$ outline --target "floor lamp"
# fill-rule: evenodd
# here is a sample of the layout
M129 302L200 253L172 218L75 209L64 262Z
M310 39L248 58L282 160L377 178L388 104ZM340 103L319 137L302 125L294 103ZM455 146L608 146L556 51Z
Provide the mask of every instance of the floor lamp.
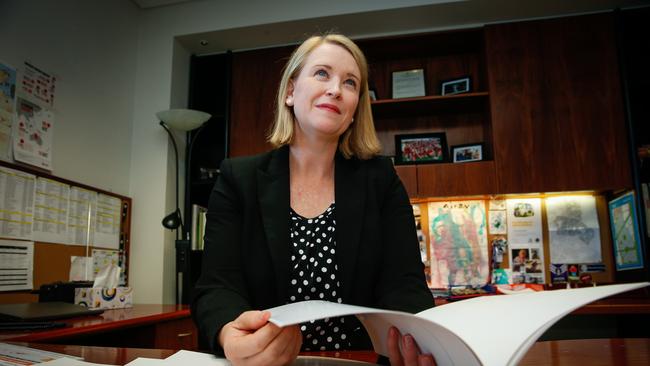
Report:
M198 128L211 118L210 114L200 111L185 109L171 109L156 113L162 127L166 130L173 145L176 165L175 176L176 185L175 188L175 210L163 218L162 223L163 227L172 230L176 230L176 238L175 242L176 256L176 286L177 304L183 303L183 298L184 290L187 290L189 277L189 260L190 250L189 229L184 226L179 204L179 161L177 144L171 129L187 132Z

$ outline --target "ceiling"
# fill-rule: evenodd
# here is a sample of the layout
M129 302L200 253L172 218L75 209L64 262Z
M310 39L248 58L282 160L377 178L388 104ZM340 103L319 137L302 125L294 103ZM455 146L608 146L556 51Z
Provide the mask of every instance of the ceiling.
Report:
M199 55L224 52L230 50L243 50L299 43L309 35L326 31L338 31L354 39L409 33L476 27L487 24L526 19L533 19L607 11L618 8L626 8L650 5L650 0L530 0L522 2L521 0L466 0L450 2L433 2L429 5L305 19L276 23L265 24L176 36L177 40L191 53ZM146 9L198 0L131 0L141 8Z
M194 0L132 0L138 7L142 9L151 8L168 5L192 1L196 1Z

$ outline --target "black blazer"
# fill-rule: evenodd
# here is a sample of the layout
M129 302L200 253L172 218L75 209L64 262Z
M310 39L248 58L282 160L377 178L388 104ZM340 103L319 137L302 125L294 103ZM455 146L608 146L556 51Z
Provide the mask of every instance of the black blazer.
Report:
M289 285L289 212L290 208L289 165L289 148L285 146L267 153L250 157L227 159L221 165L219 178L211 194L207 215L202 273L196 285L191 311L202 337L215 352L222 353L216 338L223 325L239 316L243 311L254 309L262 310L287 303L287 293ZM405 190L388 158L374 158L369 160L347 159L338 154L335 161L336 243L342 297L345 303L413 312L417 312L434 306L433 298L426 284L416 233L412 209Z

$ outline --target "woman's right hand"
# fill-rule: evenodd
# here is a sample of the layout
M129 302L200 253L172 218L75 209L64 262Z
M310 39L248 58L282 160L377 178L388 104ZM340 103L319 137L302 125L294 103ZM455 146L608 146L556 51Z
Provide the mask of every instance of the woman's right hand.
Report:
M288 364L294 361L297 357L302 344L302 335L298 325L294 326L281 328L267 321L271 315L269 311L248 311L243 313L236 319L226 324L219 333L219 343L224 350L226 358L235 366L256 365L266 365L271 366Z

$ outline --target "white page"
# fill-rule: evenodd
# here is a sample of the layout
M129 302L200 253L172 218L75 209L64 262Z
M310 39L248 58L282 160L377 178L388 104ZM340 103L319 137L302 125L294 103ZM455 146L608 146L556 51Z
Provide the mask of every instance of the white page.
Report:
M35 241L55 243L67 243L67 225L68 209L70 186L66 184L45 178L40 177L36 177L34 212L33 236Z
M433 323L422 326L424 321L412 314L387 310L376 309L316 300L290 304L268 309L272 313L269 321L279 326L285 326L303 323L310 320L330 317L350 315L357 315L366 328L371 338L375 351L380 354L387 356L388 354L386 338L391 325L395 325L403 334L407 333L413 335L415 339L427 339L427 343L417 342L423 352L435 355L437 364L441 365L448 364L478 365L478 361L471 351L461 340L448 330Z
M3 276L0 282L0 291L30 290L33 288L34 246L33 242L18 241L12 240L0 240L0 270Z
M197 366L229 366L232 364L227 360L222 358L218 358L210 354L181 350L164 360L164 363L159 364L157 363L132 363L138 360L135 360L125 366L171 365L184 366L188 365ZM347 365L351 366L376 365L371 363L360 361L332 358L313 356L300 356L290 365L297 366L334 366Z
M54 360L38 364L38 365L49 366L106 366L110 364L105 364L93 363L65 357Z
M97 210L97 192L92 191L78 187L72 186L70 192L68 215L68 244L75 245L79 245L83 246L87 244L94 245L95 226Z
M545 291L512 295L484 296L448 304L423 311L415 316L410 314L355 306L317 301L301 302L270 309L272 315L270 321L280 326L297 324L307 321L328 317L361 314L359 317L373 340L376 352L385 355L385 339L389 325L395 325L403 333L412 334L423 352L433 354L438 365L514 365L521 359L532 345L548 328L565 315L578 308L589 303L608 296L648 286L649 282L640 283L603 286L578 289ZM504 323L502 318L495 315L504 313L513 319L526 319L516 323L508 322Z
M230 362L222 358L218 358L214 355L205 353L183 350L181 350L172 355L165 359L167 365L182 365L205 366L230 366Z
M565 290L544 291L511 295L486 296L469 299L423 311L417 315L432 320L459 335L474 351L484 365L500 365L515 364L522 358L533 343L555 322L572 311L586 304L611 295L647 286L648 282L642 283L604 286ZM505 322L495 314L508 314L508 319L521 319L521 322Z
M97 197L97 202L96 227L93 245L104 248L119 249L119 242L121 210L122 202L119 198L99 193Z
M0 237L18 239L31 240L32 238L34 201L35 175L4 167L0 167Z
M144 358L140 357L132 361L125 365L126 366L152 366L167 365L171 364L164 359L158 359Z
M0 342L0 356L5 357L0 359L10 365L24 365L34 363L41 363L58 359L64 357L68 357L68 359L75 358L74 356L70 356L63 354L22 346Z

